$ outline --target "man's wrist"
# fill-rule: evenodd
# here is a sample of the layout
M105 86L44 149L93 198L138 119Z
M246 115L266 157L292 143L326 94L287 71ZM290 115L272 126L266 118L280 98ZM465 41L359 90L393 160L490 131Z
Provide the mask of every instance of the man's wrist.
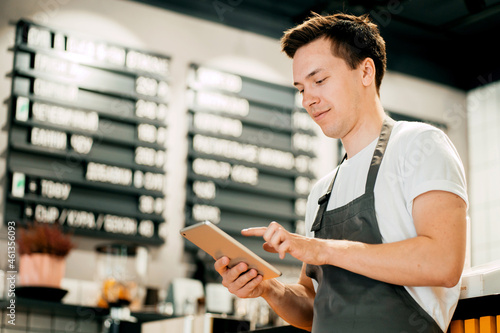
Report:
M274 279L270 279L270 280L263 281L261 284L262 292L260 296L266 300L266 301L270 299L276 294L276 290L275 290L278 286L279 282Z
M320 240L320 243L317 248L318 249L317 256L320 265L331 265L338 266L340 261L341 261L341 257L345 255L345 250L348 246L347 247L346 241L340 240L331 239L327 240Z

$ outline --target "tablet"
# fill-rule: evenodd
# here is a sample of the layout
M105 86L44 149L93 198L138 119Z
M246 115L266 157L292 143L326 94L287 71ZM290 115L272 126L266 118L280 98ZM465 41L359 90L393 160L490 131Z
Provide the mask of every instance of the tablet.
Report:
M264 280L279 277L281 272L242 244L213 224L208 221L204 221L180 230L181 235L209 254L216 260L226 255L230 260L229 268L241 262L245 263L251 268L256 269L259 274L263 276Z

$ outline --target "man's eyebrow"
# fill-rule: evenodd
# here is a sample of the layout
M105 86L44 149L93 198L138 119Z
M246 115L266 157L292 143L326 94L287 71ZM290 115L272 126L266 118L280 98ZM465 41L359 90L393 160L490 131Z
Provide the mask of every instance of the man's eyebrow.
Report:
M320 72L324 70L323 68L318 68L314 70L309 73L306 77L306 79L308 79ZM295 81L293 85L296 86L302 83L296 82Z

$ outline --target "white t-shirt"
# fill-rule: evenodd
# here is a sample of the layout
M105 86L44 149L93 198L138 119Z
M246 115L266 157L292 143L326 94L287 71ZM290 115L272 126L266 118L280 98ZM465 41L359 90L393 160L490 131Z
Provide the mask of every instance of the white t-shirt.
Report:
M383 243L387 243L399 241L417 236L412 217L412 204L414 199L421 194L433 190L447 191L459 195L468 204L465 174L459 155L449 138L440 130L427 124L401 121L395 123L379 170L375 186L375 210ZM328 211L344 205L364 194L369 167L378 138L377 138L356 155L344 161L340 168L327 208ZM460 283L451 288L437 287L405 287L418 304L431 315L445 332L453 314L459 297ZM318 199L325 194L335 173L336 169L317 182L309 195L305 219L307 236L314 237L314 233L310 231L318 209Z

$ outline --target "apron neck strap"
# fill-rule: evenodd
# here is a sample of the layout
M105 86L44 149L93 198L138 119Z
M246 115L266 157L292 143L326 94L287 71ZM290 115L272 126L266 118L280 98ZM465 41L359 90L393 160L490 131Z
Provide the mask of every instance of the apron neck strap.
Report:
M328 188L326 193L318 200L318 204L321 204L323 200L324 201L328 201L329 198L331 193L336 179L341 165L347 158L347 153L346 153L341 161L338 166L335 174Z

